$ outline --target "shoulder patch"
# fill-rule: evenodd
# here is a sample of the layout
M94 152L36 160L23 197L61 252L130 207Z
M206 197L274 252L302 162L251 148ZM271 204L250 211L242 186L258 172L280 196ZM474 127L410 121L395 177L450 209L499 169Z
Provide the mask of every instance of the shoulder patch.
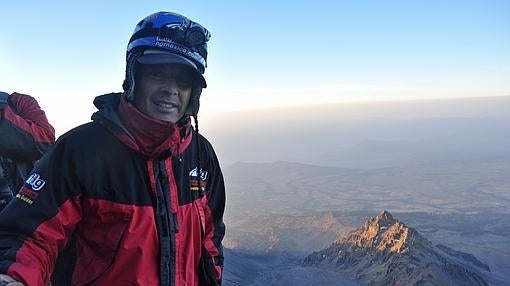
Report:
M45 186L46 182L42 179L40 175L36 173L32 173L26 181L24 186L20 189L16 197L17 198L29 204L33 204L33 203L38 196L39 195L39 191Z

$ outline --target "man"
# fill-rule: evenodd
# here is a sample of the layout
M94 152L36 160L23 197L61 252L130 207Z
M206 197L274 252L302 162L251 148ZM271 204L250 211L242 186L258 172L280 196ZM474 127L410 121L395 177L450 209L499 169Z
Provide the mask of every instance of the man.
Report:
M223 262L221 241L224 235L223 215L225 199L224 184L218 161L210 143L198 133L197 115L201 90L207 86L203 75L206 66L208 31L200 25L179 14L160 12L149 16L138 23L128 45L124 93L102 95L93 101L99 110L92 117L93 121L74 129L60 137L51 150L42 158L17 196L0 217L0 273L4 273L3 280L13 285L19 281L27 285L47 285L53 272L52 285L220 285ZM194 118L195 130L191 127L190 117Z
M17 93L9 94L0 91L0 211L5 207L23 184L27 175L32 168L34 162L38 160L55 140L55 133L53 128L49 123L44 112L40 107L35 99L27 95Z

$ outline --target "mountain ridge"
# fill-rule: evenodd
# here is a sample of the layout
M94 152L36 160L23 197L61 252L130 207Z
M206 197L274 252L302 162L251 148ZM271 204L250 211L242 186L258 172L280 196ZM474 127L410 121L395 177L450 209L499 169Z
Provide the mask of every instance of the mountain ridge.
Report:
M383 211L376 216L369 218L363 225L336 241L329 247L323 250L312 253L303 260L303 266L316 266L351 275L363 283L373 285L489 285L486 278L490 276L490 268L471 254L458 251L442 245L435 245L419 234L416 230L393 218L389 212Z

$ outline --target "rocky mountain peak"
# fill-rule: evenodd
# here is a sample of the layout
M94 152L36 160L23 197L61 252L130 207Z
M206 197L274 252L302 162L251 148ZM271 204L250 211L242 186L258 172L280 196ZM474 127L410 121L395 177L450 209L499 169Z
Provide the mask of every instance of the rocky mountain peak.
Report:
M408 251L411 244L413 245L418 242L428 244L426 240L422 239L414 229L408 227L400 221L393 218L391 214L387 211L383 211L377 215L368 219L362 226L354 231L347 234L340 242L349 243L361 247L369 247L374 248L380 251L386 251L398 253L402 253Z
M375 285L421 285L427 281L432 285L488 285L484 277L490 271L489 267L472 255L451 249L443 245L434 246L431 242L420 235L416 230L393 218L389 212L384 211L368 219L361 227L349 233L343 238L333 243L329 248L313 253L304 259L304 265L325 267L329 269L334 269L340 272L349 273L366 284Z

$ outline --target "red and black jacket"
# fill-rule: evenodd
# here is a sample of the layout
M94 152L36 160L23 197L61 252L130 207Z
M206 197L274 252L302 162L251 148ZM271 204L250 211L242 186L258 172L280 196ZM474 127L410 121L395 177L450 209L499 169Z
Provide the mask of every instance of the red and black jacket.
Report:
M0 186L4 189L8 188L14 195L23 184L29 171L31 170L35 161L38 160L55 141L55 133L54 128L50 125L44 112L33 97L17 93L12 93L8 99L8 104L0 106Z
M225 229L222 221L225 199L224 183L218 161L210 143L192 130L189 120L169 125L147 125L151 120L140 113L119 94L110 94L96 98L95 103L100 110L93 115L93 122L78 127L63 135L37 165L13 202L6 207L0 218L0 273L5 273L29 285L45 286L54 270L53 285L215 285L221 283L223 260L221 243Z

